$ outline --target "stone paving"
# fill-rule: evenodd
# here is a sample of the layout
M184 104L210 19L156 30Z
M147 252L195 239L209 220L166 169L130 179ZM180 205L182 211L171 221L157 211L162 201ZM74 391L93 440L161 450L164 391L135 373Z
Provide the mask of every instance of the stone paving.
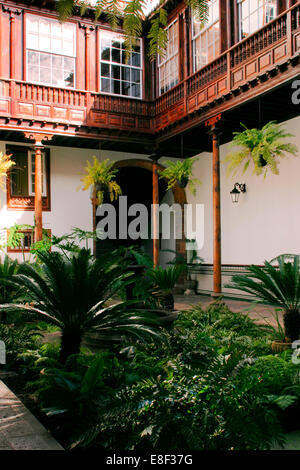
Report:
M0 450L64 450L51 435L37 420L21 402L6 386L1 380L0 383Z

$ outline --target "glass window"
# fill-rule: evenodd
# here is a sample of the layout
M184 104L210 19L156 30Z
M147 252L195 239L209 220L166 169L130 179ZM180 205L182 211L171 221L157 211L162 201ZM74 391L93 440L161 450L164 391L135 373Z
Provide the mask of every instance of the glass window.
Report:
M124 37L118 34L101 32L100 39L100 60L101 92L122 96L137 98L142 98L142 59L141 40L138 40L136 45L133 47L133 51L128 59L126 60Z
M161 95L176 85L179 81L179 64L178 60L179 54L178 22L177 20L168 26L167 31L167 37L168 39L166 52L164 56L160 55L158 59L159 79L159 92Z
M212 61L219 55L220 49L220 32L219 9L219 0L211 0L208 2L209 12L209 16L207 21L204 26L195 18L193 18L192 25L193 51L193 62L194 72L205 66L207 64Z
M277 0L238 0L239 12L239 27L240 41L246 37L262 27L269 22L275 18L277 14Z
M20 197L35 196L35 155L33 151L22 148L18 149L14 148L10 150L13 160L16 164L11 171L10 179L11 187L11 196ZM45 154L43 151L42 156L42 194L45 198L47 195L46 172L46 161Z
M76 26L72 23L60 23L59 21L45 18L34 15L27 15L27 33L26 37L27 45L27 80L33 82L62 87L75 87L75 70L76 48Z

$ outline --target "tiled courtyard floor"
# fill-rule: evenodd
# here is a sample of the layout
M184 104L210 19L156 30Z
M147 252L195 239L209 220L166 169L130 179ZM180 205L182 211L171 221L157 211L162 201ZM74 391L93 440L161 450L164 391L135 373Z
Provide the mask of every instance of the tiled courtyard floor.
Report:
M5 450L64 450L51 435L37 420L32 414L11 391L7 387L0 379L0 451Z

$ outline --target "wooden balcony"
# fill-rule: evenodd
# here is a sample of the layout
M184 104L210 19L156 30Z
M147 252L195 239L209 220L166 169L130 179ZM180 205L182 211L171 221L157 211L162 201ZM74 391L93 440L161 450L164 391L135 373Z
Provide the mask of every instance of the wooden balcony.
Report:
M300 3L279 16L263 28L237 44L202 69L188 77L173 88L158 98L154 102L111 96L83 90L63 89L7 79L0 79L0 129L26 131L39 131L45 133L101 139L106 138L119 139L121 133L124 140L149 142L164 139L173 134L200 123L211 116L227 110L238 103L254 97L299 74L300 30Z

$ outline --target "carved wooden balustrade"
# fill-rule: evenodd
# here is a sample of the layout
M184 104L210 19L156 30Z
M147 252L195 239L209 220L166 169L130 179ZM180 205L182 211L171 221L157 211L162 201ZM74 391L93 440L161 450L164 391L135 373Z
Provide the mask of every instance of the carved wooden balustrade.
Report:
M230 106L230 99L245 86L256 87L257 93L262 93L260 79L263 75L280 74L282 65L287 63L300 52L300 5L297 4L255 33L244 39L210 63L159 97L154 102L106 95L93 92L71 89L63 89L7 79L0 80L0 108L2 129L15 119L14 125L24 126L25 121L31 126L45 126L49 129L73 127L78 132L89 134L95 129L121 130L150 135L164 130L181 119L209 107L214 103L219 107L225 102Z
M221 55L215 60L192 75L171 90L165 93L156 100L155 130L160 131L173 124L177 120L216 102L222 103L222 98L224 102L234 92L247 84L251 84L265 73L270 73L281 65L300 53L300 5L298 4L282 14L255 33L246 38ZM257 94L261 88L257 86Z

